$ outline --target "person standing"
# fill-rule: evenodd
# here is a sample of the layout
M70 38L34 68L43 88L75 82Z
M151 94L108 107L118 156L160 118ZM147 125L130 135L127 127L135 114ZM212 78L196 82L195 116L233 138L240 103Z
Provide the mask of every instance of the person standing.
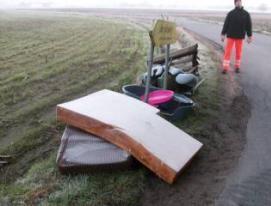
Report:
M227 14L221 34L221 41L224 42L226 37L227 37L227 41L225 49L224 57L223 62L223 71L221 71L225 74L227 73L230 67L230 62L232 50L234 45L235 45L236 52L235 61L235 70L238 74L240 71L241 62L242 58L243 42L245 38L246 34L248 36L247 41L250 44L252 41L252 23L250 15L243 7L242 4L242 0L236 0L234 1L235 5L235 9L234 9Z

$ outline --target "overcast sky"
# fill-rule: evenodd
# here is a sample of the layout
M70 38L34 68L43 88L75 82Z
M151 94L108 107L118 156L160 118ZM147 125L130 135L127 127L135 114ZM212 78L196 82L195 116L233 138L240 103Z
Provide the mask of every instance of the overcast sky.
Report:
M232 8L234 0L226 0L222 1L216 0L206 0L202 1L196 0L144 0L133 0L135 1L127 0L0 0L0 8L69 8L73 7L88 8L152 8L175 9L209 9L220 10ZM243 3L246 8L254 10L258 10L259 8L266 9L271 10L271 0L243 0Z

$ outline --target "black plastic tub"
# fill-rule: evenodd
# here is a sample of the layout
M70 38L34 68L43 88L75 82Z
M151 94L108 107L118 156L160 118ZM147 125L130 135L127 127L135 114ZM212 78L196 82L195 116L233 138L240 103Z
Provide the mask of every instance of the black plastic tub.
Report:
M191 99L183 95L179 94L175 94L173 99L171 101L159 105L158 108L160 111L161 115L165 116L166 118L174 121L183 119L184 118L191 112L196 105ZM140 100L140 97L144 95L145 93L145 86L133 85L127 85L122 87L122 89L123 93L127 95L135 98ZM158 90L162 90L160 88L150 87L150 92Z

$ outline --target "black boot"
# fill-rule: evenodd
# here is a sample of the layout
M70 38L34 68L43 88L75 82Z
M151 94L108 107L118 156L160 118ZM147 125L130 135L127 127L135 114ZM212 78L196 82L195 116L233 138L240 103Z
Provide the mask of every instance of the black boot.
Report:
M240 68L235 68L235 72L238 73L240 73Z
M222 74L227 74L227 70L225 69L223 69Z

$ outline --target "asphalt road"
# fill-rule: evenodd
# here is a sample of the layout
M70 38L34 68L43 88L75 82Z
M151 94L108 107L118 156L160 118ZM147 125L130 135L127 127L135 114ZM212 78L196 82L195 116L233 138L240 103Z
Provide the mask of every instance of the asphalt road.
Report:
M227 180L225 189L216 203L216 205L231 206L239 205L250 206L260 206L271 205L271 37L259 34L254 34L254 43L249 45L247 43L244 48L243 60L241 68L241 73L238 78L242 87L252 106L251 113L247 129L246 136L247 143L240 159L239 163ZM219 44L224 45L220 40L221 25L212 24L201 22L195 22L183 19L179 21L179 24L190 30L203 36Z

